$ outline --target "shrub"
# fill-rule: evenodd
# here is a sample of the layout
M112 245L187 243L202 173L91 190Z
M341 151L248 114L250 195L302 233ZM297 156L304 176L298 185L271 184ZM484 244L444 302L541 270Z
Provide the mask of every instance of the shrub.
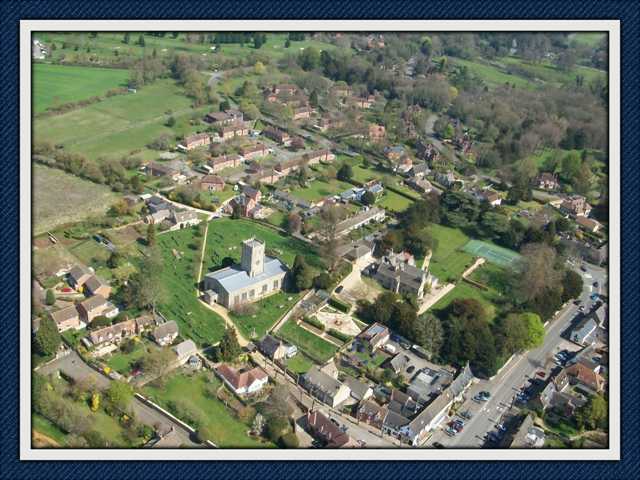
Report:
M325 325L315 317L310 317L306 316L301 319L305 322L323 331L325 330Z
M279 440L279 444L284 448L298 448L299 446L299 442L298 438L295 433L291 432L281 436Z
M329 304L335 308L345 313L347 313L351 310L351 306L348 302L344 302L332 296L329 300Z
M349 342L352 338L352 337L346 334L335 329L332 328L328 330L328 334L344 342Z

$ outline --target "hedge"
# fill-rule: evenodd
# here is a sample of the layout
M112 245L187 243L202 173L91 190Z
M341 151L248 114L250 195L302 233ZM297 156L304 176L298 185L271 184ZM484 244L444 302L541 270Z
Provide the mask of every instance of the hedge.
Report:
M323 331L325 330L325 325L316 318L314 317L309 317L305 316L302 320L306 323L307 323Z
M347 313L351 310L351 306L348 302L344 302L332 296L329 300L329 304L335 308L345 313Z
M334 337L341 341L346 342L350 341L353 337L337 330L333 328L330 328L327 333L333 337Z

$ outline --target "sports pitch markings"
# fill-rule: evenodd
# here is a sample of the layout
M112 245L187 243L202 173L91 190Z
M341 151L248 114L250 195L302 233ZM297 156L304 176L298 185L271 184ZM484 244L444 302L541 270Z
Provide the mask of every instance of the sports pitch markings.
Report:
M488 261L504 267L508 266L514 263L520 256L519 254L511 250L478 240L471 240L466 244L464 245L463 250L475 256L483 257Z

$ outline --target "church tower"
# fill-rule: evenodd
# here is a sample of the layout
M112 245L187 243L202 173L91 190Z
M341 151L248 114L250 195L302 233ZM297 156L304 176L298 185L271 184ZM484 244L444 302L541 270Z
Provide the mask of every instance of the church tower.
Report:
M250 277L253 277L261 274L264 270L265 244L253 238L251 238L242 242L242 247L241 268L248 273Z

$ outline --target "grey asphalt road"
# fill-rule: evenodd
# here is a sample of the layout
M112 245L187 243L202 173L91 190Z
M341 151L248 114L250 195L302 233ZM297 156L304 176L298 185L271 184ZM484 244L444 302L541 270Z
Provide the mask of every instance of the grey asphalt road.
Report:
M578 312L578 307L571 302L548 325L544 344L539 348L514 357L508 365L492 380L481 380L472 386L466 394L466 400L458 411L471 411L473 418L467 421L463 431L453 437L446 434L442 428L448 420L442 423L440 429L435 432L424 446L432 446L436 441L449 448L477 448L483 445L485 434L495 429L503 413L510 408L512 401L519 390L526 385L528 380L535 377L538 371L549 372L553 355L564 348L574 351L579 350L578 346L561 337L562 332L567 329ZM599 281L600 293L604 293L607 283L607 273L605 269L585 264L588 272L581 272L584 280L584 289L580 298L585 305L591 305L590 295L599 289L592 287L594 281ZM490 400L482 403L474 402L473 398L479 391L488 391L491 395Z
M80 380L89 377L93 377L98 388L105 389L108 387L111 380L95 371L82 360L75 351L71 351L71 353L48 364L38 369L37 372L43 375L47 375L60 371L74 380ZM174 427L176 435L176 447L183 446L194 448L201 446L191 440L191 433L179 424L143 403L135 397L131 404L131 407L137 420L145 424L154 428L159 424L167 424Z

